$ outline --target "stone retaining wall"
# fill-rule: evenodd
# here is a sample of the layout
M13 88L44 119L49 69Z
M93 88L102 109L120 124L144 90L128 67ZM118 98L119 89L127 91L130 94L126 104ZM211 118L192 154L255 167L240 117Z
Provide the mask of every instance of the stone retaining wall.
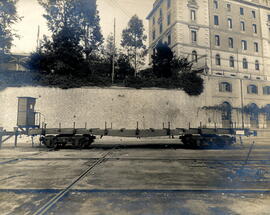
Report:
M0 92L0 99L1 103L0 108L0 125L6 129L9 130L16 126L17 114L17 97L24 96L37 97L36 111L41 112L45 118L48 127L57 127L61 121L62 128L67 127L72 127L74 122L76 122L76 127L84 127L86 121L88 128L104 128L104 122L107 121L109 127L113 122L113 128L135 128L138 120L140 128L161 128L163 123L171 122L173 128L178 127L188 127L189 122L194 127L199 126L200 121L204 122L206 117L200 114L199 108L205 105L205 94L198 97L191 97L179 90L145 89L140 90L124 88L82 88L65 90L56 88L32 87L23 87L19 88L7 88Z

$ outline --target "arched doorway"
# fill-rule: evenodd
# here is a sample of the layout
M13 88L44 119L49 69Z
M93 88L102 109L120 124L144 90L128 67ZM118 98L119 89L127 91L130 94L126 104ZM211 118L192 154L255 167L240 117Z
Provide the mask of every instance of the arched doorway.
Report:
M229 102L225 102L221 105L221 109L222 113L221 111L222 121L222 127L225 128L230 128L232 125L232 107Z
M264 108L263 106L263 111L265 115L266 124L267 128L270 128L270 104L267 104Z
M258 128L259 126L259 110L260 110L258 106L254 103L252 103L250 104L245 107L244 106L244 110L249 116L250 120L250 124L251 128Z

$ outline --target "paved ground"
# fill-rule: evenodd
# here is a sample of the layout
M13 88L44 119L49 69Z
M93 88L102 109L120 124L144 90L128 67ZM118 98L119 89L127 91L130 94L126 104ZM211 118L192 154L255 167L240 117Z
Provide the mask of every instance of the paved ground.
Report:
M123 215L148 215L181 214L185 215L202 214L234 214L252 215L270 214L270 143L266 140L257 141L247 164L244 162L248 153L250 142L246 140L244 146L237 145L224 149L186 149L176 140L163 139L159 140L126 140L118 141L105 139L94 144L91 149L85 150L68 149L56 151L49 151L41 146L32 148L30 144L21 144L15 149L10 145L4 145L0 152L0 207L1 215L12 214L58 214Z

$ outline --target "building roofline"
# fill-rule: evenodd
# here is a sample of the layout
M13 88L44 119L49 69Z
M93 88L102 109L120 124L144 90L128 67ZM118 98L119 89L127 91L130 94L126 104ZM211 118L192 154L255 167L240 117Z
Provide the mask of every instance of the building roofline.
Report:
M238 2L252 6L253 6L265 9L270 10L270 7L265 5L261 5L260 3L253 2L245 0L234 0L232 1Z
M252 6L253 6L265 9L270 10L270 6L262 5L260 3L252 2L245 0L234 0L232 1L238 2ZM154 5L155 5L151 11L147 16L147 17L145 18L149 20L150 18L159 7L163 1L164 0L159 0L158 3L154 3Z
M159 0L159 2L155 4L154 2L154 6L155 5L151 11L147 16L146 19L148 19L148 21L153 14L159 7L163 1L164 0Z

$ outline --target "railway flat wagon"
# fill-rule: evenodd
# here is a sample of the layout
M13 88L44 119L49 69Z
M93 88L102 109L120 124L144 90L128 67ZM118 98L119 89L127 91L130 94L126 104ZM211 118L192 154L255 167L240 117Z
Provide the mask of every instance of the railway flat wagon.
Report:
M30 129L28 134L33 136L40 135L41 143L50 148L61 147L68 145L70 145L81 148L87 148L93 143L97 136L128 137L144 138L145 137L162 137L167 136L171 138L179 137L183 144L188 147L213 146L220 146L218 147L233 145L236 141L236 136L239 131L245 135L249 135L249 130L231 129L223 129L201 128L197 128L185 129L181 128L171 129L167 128L161 129L152 129L154 128L139 130L141 129L103 129L95 128L97 129L77 128L62 128L41 128L39 129Z
M96 128L89 128L89 130L85 124L85 128L76 128L74 123L72 128L61 128L61 122L58 128L47 128L46 124L44 121L41 127L41 113L35 112L36 99L31 97L18 97L18 115L17 126L14 130L14 132L6 132L3 128L0 132L0 146L2 143L2 136L9 135L5 140L9 139L11 136L15 135L15 146L16 144L18 135L27 135L32 137L36 136L40 136L40 142L49 148L65 147L69 145L74 147L83 148L87 148L95 141L96 136L129 137L137 138L150 137L160 137L167 136L171 138L178 137L186 147L214 146L227 146L236 142L236 135L248 136L252 133L248 129L232 128L202 128L201 126L197 128L179 128L171 129L170 122L166 129L163 123L163 129L148 128L150 129L139 129L138 122L135 129L124 129L126 128L117 129L107 128L107 122L104 129Z

